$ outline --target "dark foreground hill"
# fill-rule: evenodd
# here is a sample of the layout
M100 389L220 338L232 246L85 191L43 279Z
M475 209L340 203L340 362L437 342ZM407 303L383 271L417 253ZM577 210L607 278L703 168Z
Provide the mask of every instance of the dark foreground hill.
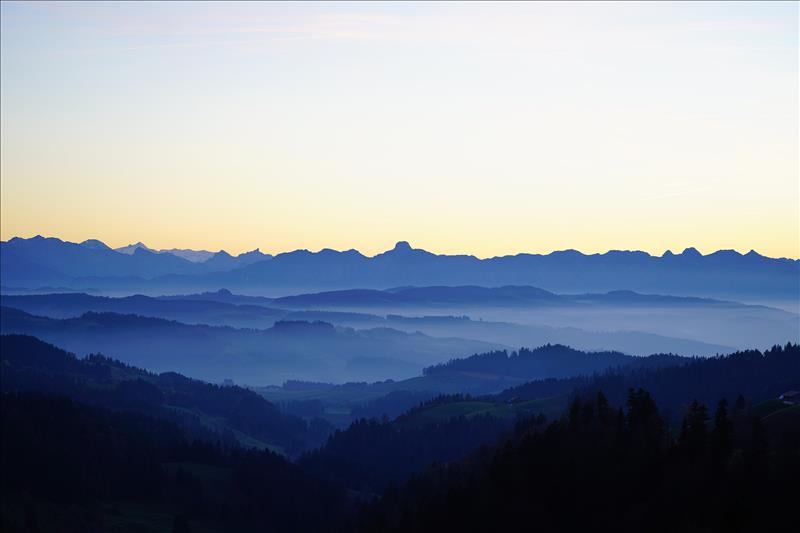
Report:
M474 448L480 442L489 443L488 435L499 435L519 420L544 414L549 418L558 418L574 397L595 397L600 391L620 407L629 399L630 390L651 387L660 408L658 416L664 432L680 430L681 421L694 399L711 406L724 399L733 405L740 397L759 404L776 398L787 390L800 390L800 346L791 344L762 352L748 351L710 359L683 359L680 364L656 356L649 362L610 369L603 373L576 378L539 380L493 395L474 397L459 395L443 396L419 405L393 420L360 421L346 430L334 433L325 446L304 456L302 462L319 475L328 475L352 488L368 487L375 492L389 483L400 481L419 471L422 465L433 462L449 463L464 454L463 442L470 442ZM486 354L460 361L455 365L488 363L499 358L501 365L518 364L504 354ZM800 430L800 419L783 414L768 419L779 428L794 425ZM570 349L558 346L554 354Z
M478 354L465 358L455 359L425 368L423 374L428 377L457 376L492 376L496 379L515 379L527 381L546 378L561 378L571 376L589 375L612 369L630 366L641 368L658 368L684 364L690 359L670 354L658 354L647 357L635 357L614 351L586 352L562 345L552 345L548 344L534 349L522 348L516 352L498 351Z
M0 396L0 471L0 529L5 533L139 532L143 533L188 532L272 531L279 532L342 531L343 518L349 507L345 492L327 483L320 482L273 452L227 447L214 440L194 440L173 422L135 412L111 410L79 403L62 397L2 392Z
M800 472L800 412L771 396L774 391L797 383L800 348L796 344L660 368L618 368L605 374L576 379L538 381L497 396L436 398L394 419L360 421L330 437L322 448L305 455L296 465L269 451L241 450L242 440L187 425L162 413L173 405L187 406L182 412L213 413L233 425L236 413L255 413L236 423L254 422L259 429L276 421L254 407L270 405L238 388L214 387L169 374L155 376L100 357L78 360L32 338L2 336L2 394L0 398L0 525L3 531L139 531L145 533L164 531L451 531L525 530L533 523L542 531L616 530L621 531L774 531L792 519L796 480ZM636 387L641 382L676 393L658 404L643 389L625 390L619 403L596 391L606 387L614 398L622 387ZM722 394L714 401L693 401Z
M800 423L776 435L768 432L764 421L739 402L732 406L723 401L709 406L696 402L690 404L679 431L672 434L662 420L657 405L646 391L630 391L624 407L609 403L603 394L574 400L566 417L544 427L538 420L518 425L516 434L503 444L477 452L463 462L435 467L396 490L390 490L362 515L360 531L468 532L533 530L547 532L578 531L659 532L690 531L731 532L779 531L794 521L798 477L800 473Z
M732 402L740 395L755 403L771 401L787 391L800 391L800 345L789 343L784 346L776 346L764 351L748 350L710 358L684 358L667 355L630 358L629 363L578 376L563 378L537 378L520 385L513 386L496 394L484 394L466 402L475 404L458 406L458 396L438 403L447 403L452 411L471 415L477 412L507 416L539 409L551 415L553 406L564 406L573 394L591 395L601 390L613 403L624 403L630 389L643 388L649 391L661 407L664 420L673 426L678 422L692 398L710 404L723 397ZM577 352L565 346L545 346L532 350L522 350L518 353L497 352L477 355L427 369L424 378L407 382L416 385L427 379L451 377L454 381L461 375L485 375L492 367L500 375L551 362L555 354L567 353L567 359L579 365L591 362L591 353ZM390 399L388 395L366 403L360 410L373 416L398 413L394 408L409 398L403 397Z
M453 360L425 368L421 376L401 381L385 381L370 383L348 383L339 385L291 381L280 387L255 388L271 401L287 406L288 410L315 412L339 426L364 416L380 418L386 416L393 418L416 405L440 395L485 395L499 393L505 389L544 379L558 384L559 394L564 394L593 375L636 369L652 369L691 363L693 359L667 354L656 354L645 357L632 356L616 352L585 352L561 345L547 345L532 349L522 348L517 351L491 351ZM573 377L575 381L555 379Z
M615 403L623 403L630 388L646 388L664 410L666 416L679 419L684 408L693 398L709 404L721 398L726 398L730 401L741 395L755 402L762 402L774 398L789 390L800 390L800 344L788 344L782 347L777 346L765 351L749 350L718 357L693 359L683 365L654 368L634 368L628 372L611 372L596 376L574 378L563 380L537 380L505 391L497 397L503 401L522 401L562 394L578 389L586 393L601 390Z
M326 436L328 426L320 419L309 424L302 419L282 413L272 404L250 390L235 386L220 386L190 379L173 372L155 374L96 354L80 360L72 354L32 337L17 335L2 335L0 339L0 387L4 393L17 392L33 392L65 396L80 402L116 410L133 412L174 422L190 436L260 448L269 448L290 454L311 447Z

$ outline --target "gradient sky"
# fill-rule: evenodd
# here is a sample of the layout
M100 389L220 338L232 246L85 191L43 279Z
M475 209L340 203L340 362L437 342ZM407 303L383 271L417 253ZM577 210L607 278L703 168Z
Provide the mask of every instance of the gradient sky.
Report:
M269 252L327 247L377 253L403 239L435 252L490 256L523 251L641 249L654 253L694 246L706 253L723 247L800 258L798 3L614 4L234 3L2 3L0 237L50 235L76 241L97 237L116 247L140 240L155 248L189 247L238 252L258 247Z

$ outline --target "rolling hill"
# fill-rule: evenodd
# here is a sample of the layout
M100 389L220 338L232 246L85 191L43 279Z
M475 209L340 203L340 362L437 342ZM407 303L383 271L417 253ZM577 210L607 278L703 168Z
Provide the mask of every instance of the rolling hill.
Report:
M358 330L338 327L323 322L281 321L266 329L249 329L189 324L158 318L112 313L89 312L73 318L53 319L34 315L3 306L0 310L0 329L4 333L29 334L82 355L100 352L151 371L178 371L192 377L212 381L228 378L247 384L279 384L291 379L308 379L322 381L375 381L389 378L400 379L417 375L423 367L460 355L497 348L497 344L454 338L437 338L418 333L408 333L386 328Z

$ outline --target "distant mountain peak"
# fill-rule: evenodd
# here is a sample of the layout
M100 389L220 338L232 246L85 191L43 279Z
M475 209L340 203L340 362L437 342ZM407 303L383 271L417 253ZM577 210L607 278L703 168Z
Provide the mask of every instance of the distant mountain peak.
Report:
M260 250L260 248L255 248L254 250L248 251L241 253L236 257L240 260L244 260L248 264L252 262L255 262L272 258L273 256L270 254L265 253Z
M255 249L248 251L240 253L237 257L257 256L262 255L267 255L260 251L260 248L255 248Z
M201 250L183 249L174 248L170 249L162 249L157 253L166 254L170 254L176 256L194 263L201 263L206 261L214 255L214 253L206 250Z
M141 247L137 247L133 248L132 253L134 255L144 255L142 254L150 255L154 255L160 253L157 251L149 248L145 246L139 246Z
M88 239L80 243L80 246L91 249L102 250L111 250L111 248L107 245L101 241L97 239Z
M733 249L722 249L714 252L709 255L719 257L741 257L742 255L737 251Z
M152 253L156 253L156 250L150 248L143 243L144 242L139 241L139 242L118 248L114 249L117 252L130 255L134 254L137 250L141 249Z
M23 238L16 237L12 238L9 242L27 242L40 243L44 242L61 243L66 242L56 237L46 237L38 234L33 237L27 239Z
M732 300L797 300L797 282L800 271L800 260L763 257L753 252L743 256L737 252L724 250L702 254L694 248L680 249L653 258L643 252L621 251L586 254L573 250L533 254L525 253L481 259L464 255L434 254L403 240L373 256L365 256L354 250L313 252L301 250L279 254L276 258L255 251L234 257L220 252L211 261L204 258L213 253L206 250L151 250L141 241L113 251L90 248L92 239L81 244L48 237L26 239L15 238L1 243L0 272L4 286L22 288L53 287L125 292L183 291L189 287L202 291L227 287L236 292L260 291L265 289L338 290L356 287L371 289L402 286L472 285L481 286L532 285L563 293L596 293L620 288L655 294L688 294Z
M415 248L407 241L398 241L393 248L378 254L373 257L382 260L399 261L411 260L418 261L427 258L444 257L419 248ZM361 255L359 251L354 253ZM461 257L459 256L451 256L454 257Z
M587 255L578 250L572 249L566 249L564 250L559 250L551 252L547 255L551 256L574 257L579 257Z

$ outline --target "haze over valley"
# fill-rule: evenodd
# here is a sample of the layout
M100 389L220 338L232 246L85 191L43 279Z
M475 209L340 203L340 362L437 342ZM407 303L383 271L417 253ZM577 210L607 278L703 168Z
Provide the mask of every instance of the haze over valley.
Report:
M99 351L155 371L178 370L190 376L215 382L224 377L251 386L278 385L289 379L337 383L408 378L420 374L425 367L483 351L560 344L591 351L614 350L643 357L657 352L700 357L799 340L798 313L771 307L703 297L639 293L632 290L651 282L663 288L664 272L697 272L687 284L676 287L677 294L690 292L700 274L719 278L746 265L754 285L747 292L741 283L726 291L757 300L778 295L789 301L800 272L799 261L732 254L670 258L630 252L593 256L571 253L506 258L512 265L486 265L474 258L434 255L401 242L390 252L369 258L355 252L296 252L230 264L217 282L197 272L221 254L190 262L170 252L157 253L144 246L114 250L95 239L77 244L49 237L2 242L3 280L17 286L3 288L2 325L4 332L30 334L83 355ZM390 284L412 280L425 285L377 289L358 288L271 297L240 294L213 284L207 292L164 296L119 295L120 283L134 283L174 293L160 287L167 279L179 286L199 276L211 284L245 279L244 290L250 294L275 294L287 285L339 284L362 273L369 284ZM510 277L589 290L599 283L614 284L609 292L557 293L532 285L499 285ZM457 284L475 273L489 277L487 286ZM622 276L615 270L601 271L611 262L631 265ZM541 261L540 265L523 270L512 262ZM90 279L94 288L89 295L77 288ZM357 266L341 269L342 260L355 261ZM446 274L455 282L436 286ZM575 281L564 273L565 267L573 270ZM99 288L111 284L111 297ZM51 276L30 280L45 271ZM96 276L100 270L117 276ZM273 267L283 260L290 267ZM60 288L47 290L48 281Z
M787 530L796 520L800 446L800 2L336 2L99 2L2 0L0 10L0 525L1 533L587 533L757 533Z

